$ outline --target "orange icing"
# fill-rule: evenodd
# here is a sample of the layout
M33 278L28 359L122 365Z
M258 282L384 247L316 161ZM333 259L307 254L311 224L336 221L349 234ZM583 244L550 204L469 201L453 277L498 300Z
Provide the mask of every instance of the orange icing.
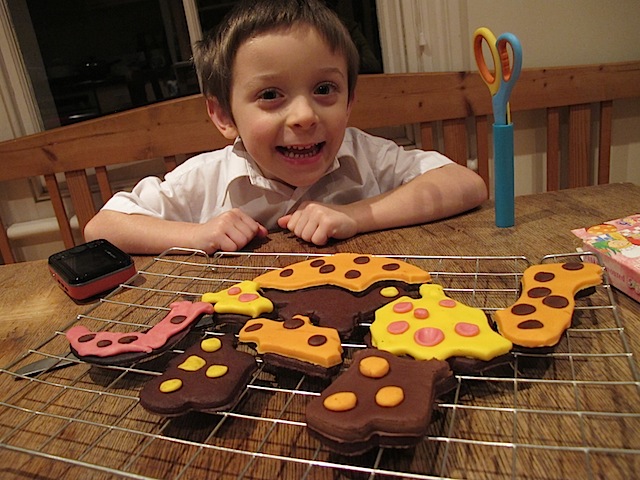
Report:
M269 299L262 297L258 291L259 285L254 281L247 280L239 283L225 290L213 293L210 292L203 294L201 300L213 304L217 313L226 313L246 315L253 318L265 313L269 313L273 311L273 304Z
M355 291L362 291L378 281L387 280L400 280L409 283L425 283L431 280L429 273L413 265L398 259L351 253L340 253L330 256L320 257L293 264L287 267L262 274L254 279L262 288L272 288L282 290L293 290L322 285L332 285Z
M338 333L334 328L321 327L312 325L308 317L298 315L284 322L271 320L262 318L249 320L239 333L239 341L247 343L255 343L258 354L271 353L307 362L327 368L340 364L342 360L342 347Z
M563 333L571 324L575 303L574 296L579 291L602 283L602 268L598 265L590 263L579 263L573 262L535 265L526 269L522 279L522 292L516 303L507 309L497 311L494 316L498 329L502 335L518 345L530 348L552 346L558 343Z
M376 311L374 321L371 326L372 344L379 349L388 351L396 355L409 355L420 360L438 359L443 360L456 356L465 356L487 361L495 357L509 352L512 347L511 342L493 331L484 312L480 309L467 306L446 296L441 285L433 284L425 284L420 287L421 298L402 297L384 306Z

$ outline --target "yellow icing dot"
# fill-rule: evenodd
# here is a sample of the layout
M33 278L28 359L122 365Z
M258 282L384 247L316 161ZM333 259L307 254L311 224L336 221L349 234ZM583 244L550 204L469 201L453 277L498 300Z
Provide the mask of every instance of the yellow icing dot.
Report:
M192 372L196 371L206 365L206 361L200 357L196 355L191 355L181 364L177 368L187 371Z
M352 409L356 407L357 402L357 398L355 392L338 392L329 396L324 400L323 404L325 408L331 411L340 412L347 411Z
M206 375L209 378L217 378L221 377L227 373L228 371L228 366L224 365L213 365L207 368Z
M159 389L162 393L169 393L174 392L178 390L182 387L182 381L179 379L170 379L165 381L160 384Z
M375 400L378 405L382 407L394 407L398 405L403 402L404 398L404 392L402 388L397 386L386 386L379 389L375 396Z
M385 287L381 289L380 294L384 297L388 298L392 298L398 296L399 294L399 290L395 287L390 286L392 287Z
M385 359L381 357L375 356L370 356L362 359L359 365L359 370L361 374L367 377L372 378L381 378L385 376L389 371L390 367L389 362Z
M207 353L211 353L216 351L220 349L222 345L221 339L214 337L211 338L208 338L202 341L200 345L201 349Z

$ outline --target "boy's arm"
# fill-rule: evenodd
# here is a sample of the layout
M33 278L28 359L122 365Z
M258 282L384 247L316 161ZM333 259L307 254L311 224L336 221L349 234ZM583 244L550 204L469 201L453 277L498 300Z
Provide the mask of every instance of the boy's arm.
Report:
M171 247L181 247L199 249L211 254L219 250L234 251L243 247L256 236L264 236L268 233L263 226L238 209L232 209L202 224L170 221L144 215L128 214L110 210L102 210L91 219L84 231L85 240L89 241L100 238L106 239L126 252L133 254L158 254Z
M330 238L344 239L360 233L422 223L444 218L472 209L488 198L487 190L483 180L472 170L457 164L449 164L442 167L434 169L391 191L347 205L329 205L310 202L304 204L295 212L280 219L279 225L290 230L303 239L318 244L324 244Z

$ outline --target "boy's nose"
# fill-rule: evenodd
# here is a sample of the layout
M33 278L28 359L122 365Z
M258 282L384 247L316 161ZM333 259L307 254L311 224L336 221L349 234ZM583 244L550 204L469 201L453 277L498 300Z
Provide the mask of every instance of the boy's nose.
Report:
M290 126L302 128L309 128L313 126L317 123L317 115L310 100L301 96L294 99L291 103L288 118L288 122Z

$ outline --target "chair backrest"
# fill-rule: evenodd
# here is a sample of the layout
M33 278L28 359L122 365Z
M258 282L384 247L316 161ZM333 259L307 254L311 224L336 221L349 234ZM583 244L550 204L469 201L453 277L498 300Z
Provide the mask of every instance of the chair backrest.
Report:
M201 94L152 105L0 143L0 181L44 175L65 247L75 245L70 223L56 175L63 173L81 231L100 206L95 204L88 179L87 169L94 169L100 193L100 202L104 203L112 195L107 166L163 157L168 172L184 157L200 152L220 148L228 143L210 123ZM512 95L511 112L545 109L547 120L547 191L560 189L561 151L568 150L568 187L584 186L591 183L594 145L598 143L597 183L608 183L610 156L613 100L627 98L640 98L640 62L523 70ZM491 103L488 91L477 73L463 72L364 75L360 77L350 124L365 129L412 124L420 125L421 148L432 149L442 138L442 153L465 166L469 157L470 139L474 139L479 173L489 186L490 180L489 138L491 119ZM0 252L6 263L13 262L14 257L4 224L0 230ZM564 139L561 118L568 109L568 135ZM599 124L598 139L591 139L592 125L597 120ZM599 113L592 119L593 105L598 107Z

